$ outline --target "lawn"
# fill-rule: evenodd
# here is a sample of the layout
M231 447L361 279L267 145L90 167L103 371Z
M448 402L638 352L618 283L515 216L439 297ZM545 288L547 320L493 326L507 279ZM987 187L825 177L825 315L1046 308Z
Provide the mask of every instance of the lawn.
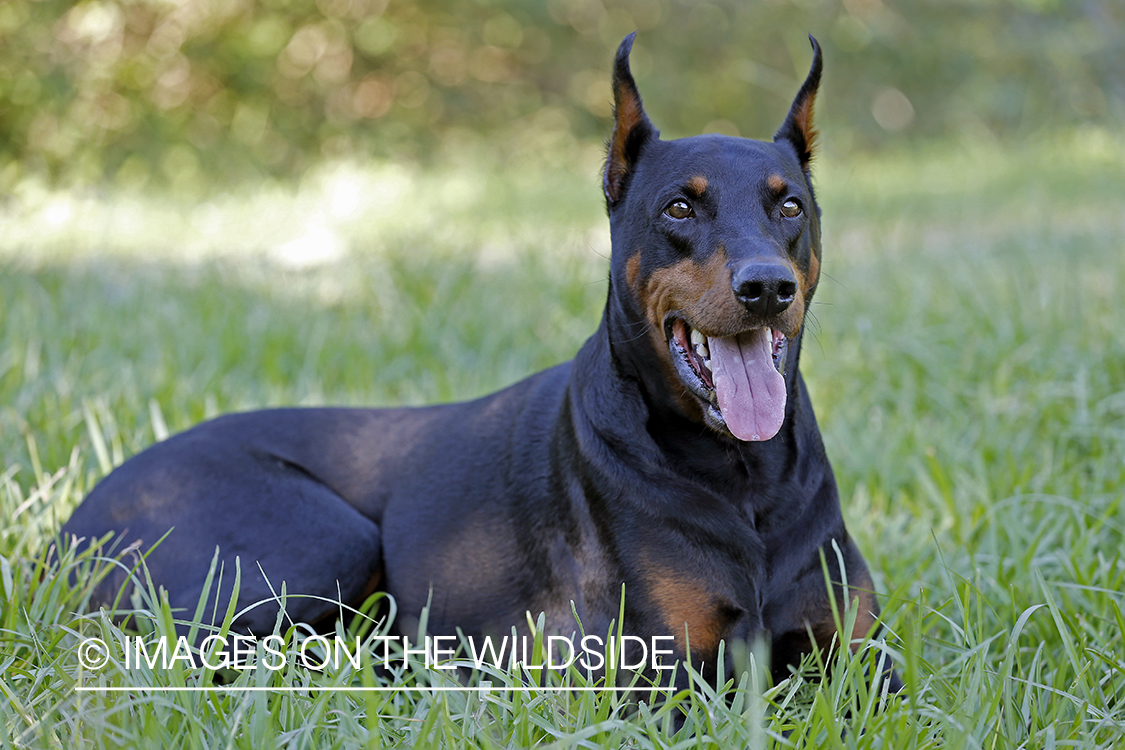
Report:
M863 685L864 655L819 666L833 679L764 685L752 655L729 653L745 670L732 682L637 706L626 695L504 690L470 692L333 690L387 685L387 677L364 669L245 671L232 684L276 690L191 693L143 688L212 684L212 674L178 667L125 672L115 650L111 666L92 674L79 666L80 639L97 635L116 647L126 635L172 633L171 614L155 604L125 631L83 608L88 588L41 564L55 531L94 483L120 461L166 435L222 412L285 404L391 405L462 399L482 394L571 356L597 323L604 300L609 241L597 176L598 146L499 165L481 148L426 168L397 163L326 167L297 186L266 185L189 202L116 192L57 193L29 183L0 204L0 717L0 747L662 747L1115 748L1125 741L1125 286L1125 140L1087 128L1011 144L920 144L877 155L824 154L815 171L824 217L824 271L801 361L837 475L848 525L873 569L885 614L887 641L909 688L904 696L884 702ZM390 677L392 685L443 684L443 675L420 670ZM672 736L671 716L686 709L688 731ZM497 672L493 686L516 686L520 675ZM133 687L132 692L76 691L76 686Z

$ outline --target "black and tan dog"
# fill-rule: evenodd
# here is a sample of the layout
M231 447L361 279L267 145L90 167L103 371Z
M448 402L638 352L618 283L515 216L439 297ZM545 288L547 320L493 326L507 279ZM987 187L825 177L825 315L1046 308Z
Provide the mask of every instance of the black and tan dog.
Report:
M287 599L291 619L313 623L338 616L337 600L356 605L376 590L394 595L406 634L432 596L427 627L432 634L526 632L528 614L544 613L549 632L574 633L572 602L586 633L605 633L617 615L624 582L624 632L641 637L674 636L675 652L712 665L721 639L771 638L774 678L784 677L805 651L839 637L821 559L826 559L839 608L858 602L857 637L871 629L878 611L868 570L843 524L835 483L798 365L804 321L820 275L820 218L808 172L815 138L811 117L822 66L817 42L810 72L772 143L711 134L663 142L646 116L628 64L632 35L619 46L614 70L615 122L603 178L613 243L608 299L601 325L573 359L477 401L419 408L379 409L282 409L224 416L168 439L127 461L92 491L61 531L88 540L116 531L121 544L151 544L173 529L146 562L156 583L165 588L172 606L194 612L216 546L228 571L241 558L240 605L270 599L279 590L322 597ZM277 604L251 609L235 624L260 636L273 630Z

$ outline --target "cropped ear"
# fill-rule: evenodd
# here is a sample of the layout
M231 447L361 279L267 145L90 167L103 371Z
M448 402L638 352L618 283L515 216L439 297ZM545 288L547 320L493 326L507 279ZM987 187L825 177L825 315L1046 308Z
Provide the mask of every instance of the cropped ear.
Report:
M793 102L786 118L774 137L774 141L787 141L793 146L800 161L803 171L808 172L814 149L817 133L812 123L814 102L820 80L822 69L822 58L820 46L810 34L809 38L813 48L814 55L809 73Z
M607 158L603 178L603 188L607 201L607 207L612 207L622 196L627 182L633 170L642 147L646 141L658 135L644 112L641 99L629 67L629 58L636 31L624 38L617 51L612 80L614 96L614 129L607 146Z

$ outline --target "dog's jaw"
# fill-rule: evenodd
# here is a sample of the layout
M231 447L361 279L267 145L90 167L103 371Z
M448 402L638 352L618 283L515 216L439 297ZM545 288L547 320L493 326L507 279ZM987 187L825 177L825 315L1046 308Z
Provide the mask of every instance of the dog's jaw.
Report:
M753 442L768 440L778 433L784 420L786 397L785 374L789 338L779 330L766 327L750 329L736 336L709 337L691 326L683 317L670 316L665 322L665 331L676 374L688 392L701 402L704 421L711 428L744 441Z

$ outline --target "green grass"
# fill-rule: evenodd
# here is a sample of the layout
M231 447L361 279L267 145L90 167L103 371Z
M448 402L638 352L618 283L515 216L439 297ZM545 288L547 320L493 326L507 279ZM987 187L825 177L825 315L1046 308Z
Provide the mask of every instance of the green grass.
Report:
M0 233L0 608L0 747L652 747L1115 748L1125 744L1125 441L1125 143L1097 130L1012 147L939 145L860 159L825 156L817 173L825 227L825 269L802 359L852 531L873 568L907 694L882 706L863 683L864 656L822 666L833 678L822 684L795 679L765 691L747 655L727 655L746 668L732 684L697 689L650 707L595 693L366 693L312 689L370 685L385 678L361 670L242 672L234 684L296 688L272 693L75 692L75 684L117 686L208 684L212 677L181 669L79 673L77 649L81 637L171 633L171 614L154 599L128 632L83 609L89 585L72 588L57 568L42 569L43 551L64 518L108 468L160 438L219 412L281 404L400 404L471 398L570 356L595 326L604 300L607 246L594 147L552 163L497 164L470 156L436 173L391 165L325 172L299 189L268 188L185 208L144 195L57 195L30 185L4 205ZM276 248L307 231L330 231L340 244L319 261ZM437 684L443 677L423 670L397 676L401 685ZM687 709L687 732L671 735L671 714ZM518 684L519 674L491 674L495 685Z

